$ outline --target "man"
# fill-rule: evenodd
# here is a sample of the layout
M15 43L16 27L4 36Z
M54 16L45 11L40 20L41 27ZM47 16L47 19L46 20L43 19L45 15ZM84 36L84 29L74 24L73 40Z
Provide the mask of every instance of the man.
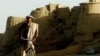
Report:
M23 56L26 56L26 53L29 51L30 47L33 51L34 53L35 51L35 49L33 44L36 40L36 37L38 37L38 24L37 23L33 23L33 21L34 17L32 16L26 16L26 22L22 24L21 28L19 29L21 29L20 32L23 45Z

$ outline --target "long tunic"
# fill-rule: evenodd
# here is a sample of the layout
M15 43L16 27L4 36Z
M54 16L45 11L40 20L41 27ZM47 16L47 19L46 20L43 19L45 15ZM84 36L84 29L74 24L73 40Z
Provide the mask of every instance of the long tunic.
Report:
M23 46L26 46L26 50L28 50L30 48L34 49L34 46L32 41L31 40L36 37L37 34L38 36L38 24L34 23L31 23L30 27L29 25L28 27L27 23L23 23L25 24L22 24L21 29L21 34L24 39L22 40Z

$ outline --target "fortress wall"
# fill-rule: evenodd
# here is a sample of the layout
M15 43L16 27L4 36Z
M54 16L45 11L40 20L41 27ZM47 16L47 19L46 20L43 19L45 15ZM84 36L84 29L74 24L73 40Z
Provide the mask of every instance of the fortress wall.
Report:
M95 38L93 37L93 33L100 31L100 15L95 15L94 13L93 15L85 15L86 16L80 17L80 20L77 22L79 24L77 25L77 30L78 30L78 32L80 32L78 33L80 36L77 36L83 40L85 41L91 41L92 40ZM80 34L79 33L80 33Z
M16 34L17 36L18 29L21 24L24 20L24 18L12 16L9 16L7 20L6 30L3 40L3 45L8 44L6 43L10 42L11 39L15 37L14 35Z
M83 19L82 17L82 19L78 21L78 26L79 24L78 29L80 29L80 31L90 33L95 32L99 30L100 30L100 26L99 28L100 24L100 15L92 14L94 15L85 15Z
M80 3L80 7L81 13L80 11L79 19L77 23L77 31L75 32L80 32L78 34L83 36L77 36L80 38L84 40L84 41L88 41L93 40L94 36L93 38L93 33L96 32L100 31L100 26L99 28L100 24L99 21L100 23L100 10L99 6L100 8L100 3ZM80 33L82 34L79 34Z
M24 18L12 16L9 16L7 20L6 30L12 29L12 28L18 24L23 22L24 20L23 21Z
M84 13L89 14L100 14L100 3L80 3L80 5L82 9L81 9Z
M35 10L31 11L31 15L34 15L35 18L41 18L43 16L48 16L49 15L48 12L49 14L48 9L47 7L40 7L42 8L38 8L34 11ZM42 14L41 15L41 13L42 13Z
M87 5L87 14L100 14L100 3L90 3L88 4Z
M100 0L89 0L89 2L100 2Z
M57 4L49 4L49 11L52 12L57 8Z
M50 50L53 48L53 49L62 48L58 46L61 46L57 44L59 43L58 42L64 44L63 43L63 42L60 42L58 41L60 40L61 41L65 40L64 42L66 41L65 39L68 39L66 37L62 37L66 35L65 33L66 29L66 22L69 16L70 12L70 11L69 7L61 6L63 5L53 4L48 4L50 5L46 5L44 9L43 7L43 10L39 10L42 8L37 8L39 9L34 11L36 12L32 11L31 14L32 15L36 17L36 18L38 18L33 21L39 24L39 36L37 40L38 44L40 44L40 46L36 47L38 48L36 49L41 48L41 52L43 49L43 51ZM39 13L40 14L45 14L43 13L48 12L46 14L48 15L42 15L41 18L38 14ZM45 46L45 44L47 48L42 47ZM39 16L36 16L36 14L37 14ZM54 44L56 45L51 45ZM38 13L37 12L38 10ZM59 47L56 47L57 46Z
M4 34L3 35L2 40L0 40L1 41L0 44L1 42L0 47L1 47L0 50L1 54L0 52L0 56L4 56L2 55L7 56L17 56L15 55L20 56L21 52L19 51L21 50L19 46L19 40L18 42L19 36L19 28L21 24L25 19L20 17L10 16L9 16L7 20L6 30ZM16 43L16 41L17 41L17 42ZM17 48L16 49L16 47L17 47ZM7 54L8 53L10 54Z
M32 15L38 19L33 20L39 24L39 26L40 36L44 38L48 36L44 36L44 35L45 32L49 32L54 29L51 27L52 26L48 24L53 24L54 26L53 22L54 23L53 21L60 19L63 20L61 21L67 20L67 19L69 15L70 11L68 7L61 6L57 4L51 4L47 5L45 7L39 8L36 10L31 12L31 16ZM46 29L51 30L49 31L45 31L45 28ZM45 35L48 35L50 33L46 33ZM54 27L58 26L56 25L58 23L54 24L57 26ZM60 23L59 21L58 25ZM40 16L41 14L42 16ZM42 14L43 14L44 15L42 15ZM51 22L50 23L50 21L51 21Z

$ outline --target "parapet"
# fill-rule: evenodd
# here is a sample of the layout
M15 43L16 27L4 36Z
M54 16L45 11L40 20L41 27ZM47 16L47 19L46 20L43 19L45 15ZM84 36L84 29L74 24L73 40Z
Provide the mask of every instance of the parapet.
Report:
M24 21L24 18L12 16L9 16L7 20L7 24L6 29L7 30L11 29L18 24Z
M100 3L100 0L89 0L89 2Z
M81 10L87 14L100 14L100 3L97 3L91 2L89 3L82 3L80 4L82 8Z

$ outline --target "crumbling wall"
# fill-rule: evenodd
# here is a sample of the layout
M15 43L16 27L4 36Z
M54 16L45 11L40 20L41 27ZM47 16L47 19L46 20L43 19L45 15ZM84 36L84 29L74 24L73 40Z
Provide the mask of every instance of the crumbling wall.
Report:
M31 16L32 15L35 17L34 22L38 23L39 25L39 38L38 36L37 41L36 48L37 52L44 52L52 50L62 49L68 47L66 46L71 43L69 42L73 41L69 38L68 37L68 42L67 40L66 33L65 29L66 31L66 22L69 16L70 11L69 8L64 6L65 7L58 5L60 4L50 4L48 5L44 6L46 7L39 8L31 12ZM8 17L6 29L6 33L5 31L4 36L2 40L2 48L0 49L2 53L1 52L0 56L4 55L4 56L8 55L6 56L17 56L21 55L21 54L20 50L21 51L20 47L19 38L20 37L18 33L18 30L19 28L22 23L23 21L24 23L24 18L17 17L11 16L9 17ZM69 43L67 44L66 45L66 42ZM45 47L47 48L44 48ZM10 51L12 52L9 52Z
M47 5L47 6L42 8L38 8L37 10L31 12L31 16L32 14L36 19L37 17L37 19L33 21L39 24L39 36L37 40L38 46L37 45L36 49L41 49L36 51L38 52L44 52L49 50L53 50L60 49L67 47L67 45L73 40L71 40L68 41L66 40L71 38L67 38L66 35L66 27L67 29L66 25L67 23L66 22L68 18L70 13L70 9L69 8L65 6L61 6L58 4L51 4ZM43 14L40 18L39 14L40 15ZM64 43L69 43L67 44ZM45 16L44 14L45 12ZM59 45L60 44L62 45ZM47 48L44 48L45 47Z
M0 56L19 56L21 53L20 49L21 50L20 48L21 46L19 42L19 38L20 38L18 33L20 33L18 31L20 30L18 30L21 24L24 20L24 18L19 17L9 16L7 20L7 24L5 34L4 32L4 36L3 36L1 41L2 45L0 45L1 49L0 47Z
M99 28L100 24L100 16L98 8L97 9L96 6L98 7L98 3L100 5L100 3L97 2L96 4L96 2L94 3L89 7L87 6L91 4L92 3L81 3L80 5L80 9L81 11L78 17L78 19L75 33L74 40L74 41L78 42L76 41L80 42L84 42L84 48L83 49L95 48L95 50L99 48L98 47L100 48L99 44L100 44L99 40L100 40L99 36L100 38L100 26ZM91 6L93 9L90 9ZM93 8L94 6L95 8ZM96 5L93 5L94 4Z
M100 2L100 0L89 0L89 2Z

